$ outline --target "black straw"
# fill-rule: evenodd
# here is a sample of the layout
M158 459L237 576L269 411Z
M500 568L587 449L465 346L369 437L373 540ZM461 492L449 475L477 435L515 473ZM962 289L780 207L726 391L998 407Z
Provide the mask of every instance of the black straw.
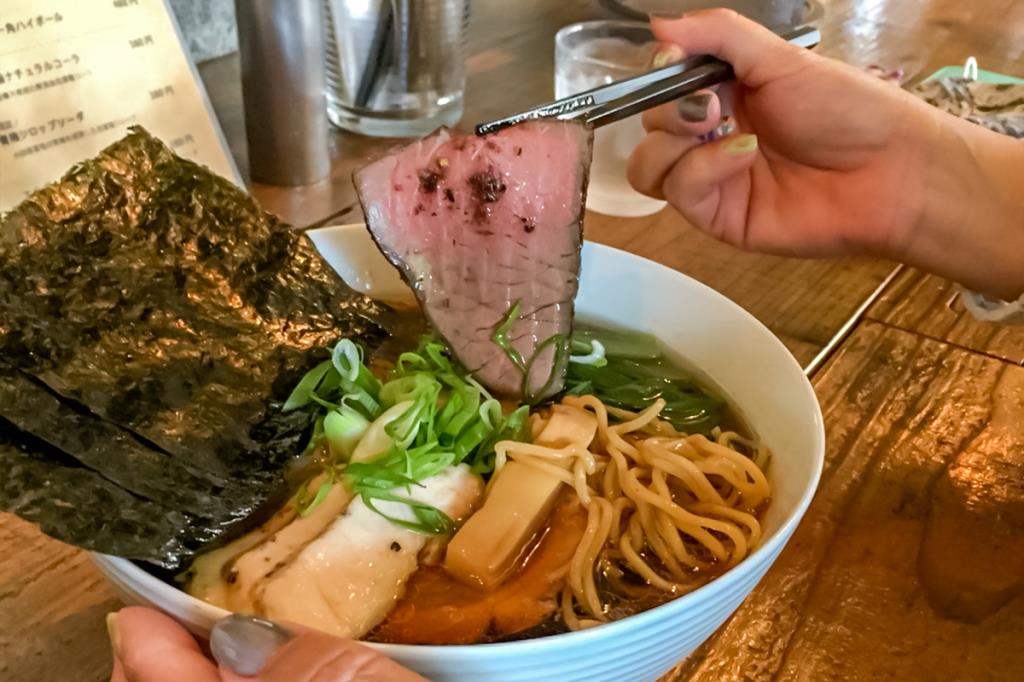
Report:
M364 69L355 98L356 106L365 108L379 85L382 70L387 61L394 44L393 35L394 13L391 0L382 0L380 15L377 22Z

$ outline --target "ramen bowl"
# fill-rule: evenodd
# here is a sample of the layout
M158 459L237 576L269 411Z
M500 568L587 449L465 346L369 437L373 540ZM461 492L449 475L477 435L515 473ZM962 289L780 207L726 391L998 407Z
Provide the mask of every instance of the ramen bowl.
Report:
M762 520L764 534L759 545L746 559L703 587L651 610L587 630L515 642L455 646L367 644L430 679L441 682L521 682L538 680L631 682L657 679L707 639L740 605L777 558L805 512L816 489L823 463L824 435L821 412L811 386L793 356L772 333L742 308L708 287L676 271L629 253L589 242L584 244L577 315L589 322L650 332L670 351L699 369L722 391L774 453L768 474L773 489L771 503ZM351 286L383 300L394 300L409 295L395 269L382 258L362 224L316 230L309 234L323 255ZM129 603L150 605L166 612L204 638L225 611L190 596L125 559L95 554L94 561Z

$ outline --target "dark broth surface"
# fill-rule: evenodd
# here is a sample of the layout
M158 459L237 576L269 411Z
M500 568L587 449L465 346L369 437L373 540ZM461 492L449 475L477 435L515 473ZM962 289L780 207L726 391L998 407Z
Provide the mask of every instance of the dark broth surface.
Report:
M363 638L370 641L398 643L461 644L512 641L552 635L569 631L556 604L562 580L540 579L539 575L561 574L560 568L567 565L586 523L586 514L572 490L567 488L547 524L534 539L526 561L499 589L489 594L456 581L439 566L422 566L409 580L405 596L382 623ZM708 421L692 432L708 433L717 428L751 438L754 434L731 401L703 373L663 347L661 359L639 361L637 365L686 383L697 395L714 398L717 406ZM618 620L668 602L677 596L646 585L642 578L628 571L614 577L599 570L597 577L598 588L611 620ZM400 353L416 348L427 329L419 311L401 310L402 322L395 335L367 354L367 365L384 380ZM701 584L721 575L722 569L713 562L710 568L699 572ZM305 462L303 480L315 472L318 458L315 454ZM577 329L600 332L606 327L583 323ZM474 627L467 627L465 622L450 627L442 625L446 618L452 623L476 619ZM657 567L657 559L648 552L641 553L645 560ZM699 554L705 548L687 543L688 549ZM761 519L767 501L755 513ZM160 575L169 582L172 576Z
M444 617L437 604L449 599L448 608L470 612L457 617L475 618L471 604L487 599L487 594L478 588L465 585L447 575L439 566L423 567L410 579L408 596L400 601L393 614L401 609L407 614L423 608L422 623L410 625L404 632L401 627L395 627L391 617L364 638L369 641L393 643L448 644L491 643L523 640L565 633L569 631L557 606L558 590L537 599L528 608L545 611L545 615L534 624L514 632L505 631L497 620L477 637L469 640L456 636L453 640L450 631L437 625ZM733 403L705 374L691 364L662 348L663 354L661 359L640 361L642 365L691 382L698 391L721 401L708 428L699 430L705 432L718 428L724 431L733 431L747 438L754 438L754 433ZM665 604L678 596L651 587L639 576L628 571L616 579L620 590L612 589L609 576L599 571L597 582L602 601L608 603L610 620L618 620ZM552 521L534 538L534 549L526 553L527 561L517 570L524 571L530 568L530 563L552 540L554 527L559 523L558 513L552 513ZM724 566L713 562L710 568L696 572L702 584L709 582L724 572ZM607 326L581 323L575 327L585 331L601 332ZM567 489L562 504L579 504L572 491ZM426 582L439 592L424 600L422 592ZM641 552L642 557L657 566L657 559L648 552ZM703 546L687 544L694 553L705 554ZM766 501L755 513L760 521L768 505ZM509 599L500 588L495 599ZM623 586L631 592L627 598L621 594Z
M670 370L670 375L689 380L700 393L720 399L720 407L713 420L712 428L717 427L725 431L734 431L747 438L752 438L756 436L734 401L702 370L659 341L662 357L656 360L640 361L641 364L653 369ZM617 331L619 328L606 324L589 321L580 321L575 324L575 330L599 332L606 330Z

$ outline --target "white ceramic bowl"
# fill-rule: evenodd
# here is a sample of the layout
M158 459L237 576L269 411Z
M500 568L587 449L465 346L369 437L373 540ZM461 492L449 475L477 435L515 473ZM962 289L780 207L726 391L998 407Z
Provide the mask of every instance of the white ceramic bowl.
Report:
M654 680L694 650L728 618L771 566L801 519L815 491L824 459L824 430L817 400L799 365L779 340L753 317L719 293L675 271L629 253L591 243L585 243L580 291L576 303L578 316L651 333L676 352L703 370L738 406L753 428L775 453L769 474L773 487L773 499L763 521L765 534L759 546L744 562L702 588L652 610L589 630L518 642L467 646L370 645L432 680L452 682L559 680L624 682ZM394 269L380 256L362 225L326 228L309 233L322 253L351 285L382 299L401 298L406 290ZM186 624L195 633L203 637L225 612L185 594L120 558L96 555L93 560L128 601L156 606Z

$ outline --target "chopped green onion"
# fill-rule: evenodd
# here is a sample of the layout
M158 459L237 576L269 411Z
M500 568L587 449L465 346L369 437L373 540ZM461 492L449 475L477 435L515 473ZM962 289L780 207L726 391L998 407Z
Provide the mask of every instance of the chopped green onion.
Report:
M369 393L360 389L357 389L344 395L341 399L341 405L349 405L358 407L363 415L370 419L376 419L383 411L380 402L372 397Z
M331 477L327 477L318 489L316 494L310 502L300 507L298 514L302 518L308 516L326 497L335 483Z
M471 460L471 467L474 472L482 474L491 473L494 469L494 455L495 445L502 440L510 440L524 442L529 442L528 426L529 406L523 405L504 418L503 424L498 428L492 431L491 435L477 448Z
M475 420L480 403L481 395L477 389L469 384L463 387L453 388L443 408L436 421L439 439L454 439Z
M425 346L424 351L430 360L437 369L444 373L451 374L455 372L454 366L446 356L444 346L438 343L429 343Z
M451 445L451 448L455 456L456 463L460 463L492 433L493 429L480 421L475 421L467 428L460 433Z
M391 438L396 447L403 450L409 448L423 428L425 434L432 427L434 414L437 408L437 402L440 391L440 384L435 381L432 384L425 382L415 395L413 403L404 413L395 420L385 426L385 431Z
M320 363L306 373L295 387L281 409L286 412L297 409L306 405L311 401L316 389L321 383L332 368L332 360L327 360Z
M558 378L560 372L564 370L564 360L569 351L569 345L564 335L554 334L536 346L531 357L527 360L515 349L508 335L514 322L520 318L521 300L517 299L510 306L503 317L493 328L491 339L504 353L509 360L522 374L521 392L526 403L534 403L546 395ZM530 380L534 363L549 346L555 346L554 357L550 374L539 391L531 391Z
M356 446L365 434L370 425L370 421L358 411L347 405L342 405L338 409L328 412L324 418L323 425L324 434L329 445L332 459L343 461L349 460Z
M586 353L585 355L570 355L569 362L574 363L590 365L597 367L602 367L606 365L605 349L602 343L596 339L590 340L588 348L586 342L580 342L573 338L571 347L573 351L578 351Z
M508 335L514 322L520 318L521 301L517 299L509 308L493 330L491 339L505 354L508 358L521 372L526 373L526 364L521 354L513 347Z
M573 334L573 342L589 344L597 339L603 345L607 356L624 359L643 360L652 360L660 358L662 353L654 336L641 332L611 329L592 330L576 329Z
M319 415L316 420L310 437L303 449L302 454L304 456L313 452L324 437L324 415Z
M362 348L348 339L341 339L336 345L332 353L332 361L333 365L341 377L350 382L356 382L359 376L359 370L362 365Z
M344 338L332 349L331 358L306 375L293 392L292 408L313 404L322 410L315 423L308 450L326 438L332 455L326 466L334 484L344 475L348 486L376 511L375 499L407 504L416 521L387 517L401 526L428 533L449 532L452 522L441 511L392 492L415 485L464 460L476 472L486 473L493 470L494 444L506 438L523 438L529 409L524 405L505 417L500 403L454 361L444 345L426 338L415 352L401 353L388 381L380 383L364 364L362 348ZM519 310L514 304L497 334L506 336ZM371 459L357 454L368 448L371 431L380 442ZM375 427L373 422L400 404L395 414ZM303 510L310 491L300 492ZM351 462L354 452L361 461Z
M353 489L358 491L367 488L380 488L387 489L416 484L439 473L454 463L453 453L440 450L436 443L428 443L410 450L403 450L393 447L385 454L371 461L352 463L347 466L343 473L351 480Z
M467 383L478 389L483 397L489 399L493 397L487 389L481 384L471 375L467 374L464 378Z
M383 403L391 405L410 400L415 400L418 395L435 387L439 388L440 384L431 374L424 372L418 372L413 374L393 379L384 384L380 392L380 398Z
M366 506L396 525L422 534L439 535L449 535L454 533L456 527L454 521L442 511L430 505L382 491L363 492L361 497ZM381 510L375 504L377 500L401 503L409 508L415 518L415 522L389 515Z
M554 334L537 346L534 353L526 364L523 370L523 376L522 393L525 401L531 405L546 395L558 377L558 373L562 368L565 357L569 351L566 337L561 334ZM538 391L532 391L529 384L534 363L548 346L554 346L554 356L548 378Z
M326 361L331 363L331 367L315 390L315 392L318 396L326 398L337 395L341 384L342 379L333 366L333 361Z
M395 373L399 375L404 375L411 371L430 371L430 366L427 360L422 357L419 353L413 352L403 352L399 357L395 366ZM408 368L406 365L412 365Z
M310 395L311 402L314 402L325 409L329 410L333 410L337 409L341 406L329 401L322 398L315 392Z
M490 398L482 403L478 411L480 419L488 428L495 429L499 428L503 418L501 406L500 402L494 398Z
M345 469L344 473L352 483L352 488L358 491L374 489L387 490L410 485L418 485L417 481L405 473L407 468L405 453L400 453L402 460L389 466L382 466L378 461L350 463Z

